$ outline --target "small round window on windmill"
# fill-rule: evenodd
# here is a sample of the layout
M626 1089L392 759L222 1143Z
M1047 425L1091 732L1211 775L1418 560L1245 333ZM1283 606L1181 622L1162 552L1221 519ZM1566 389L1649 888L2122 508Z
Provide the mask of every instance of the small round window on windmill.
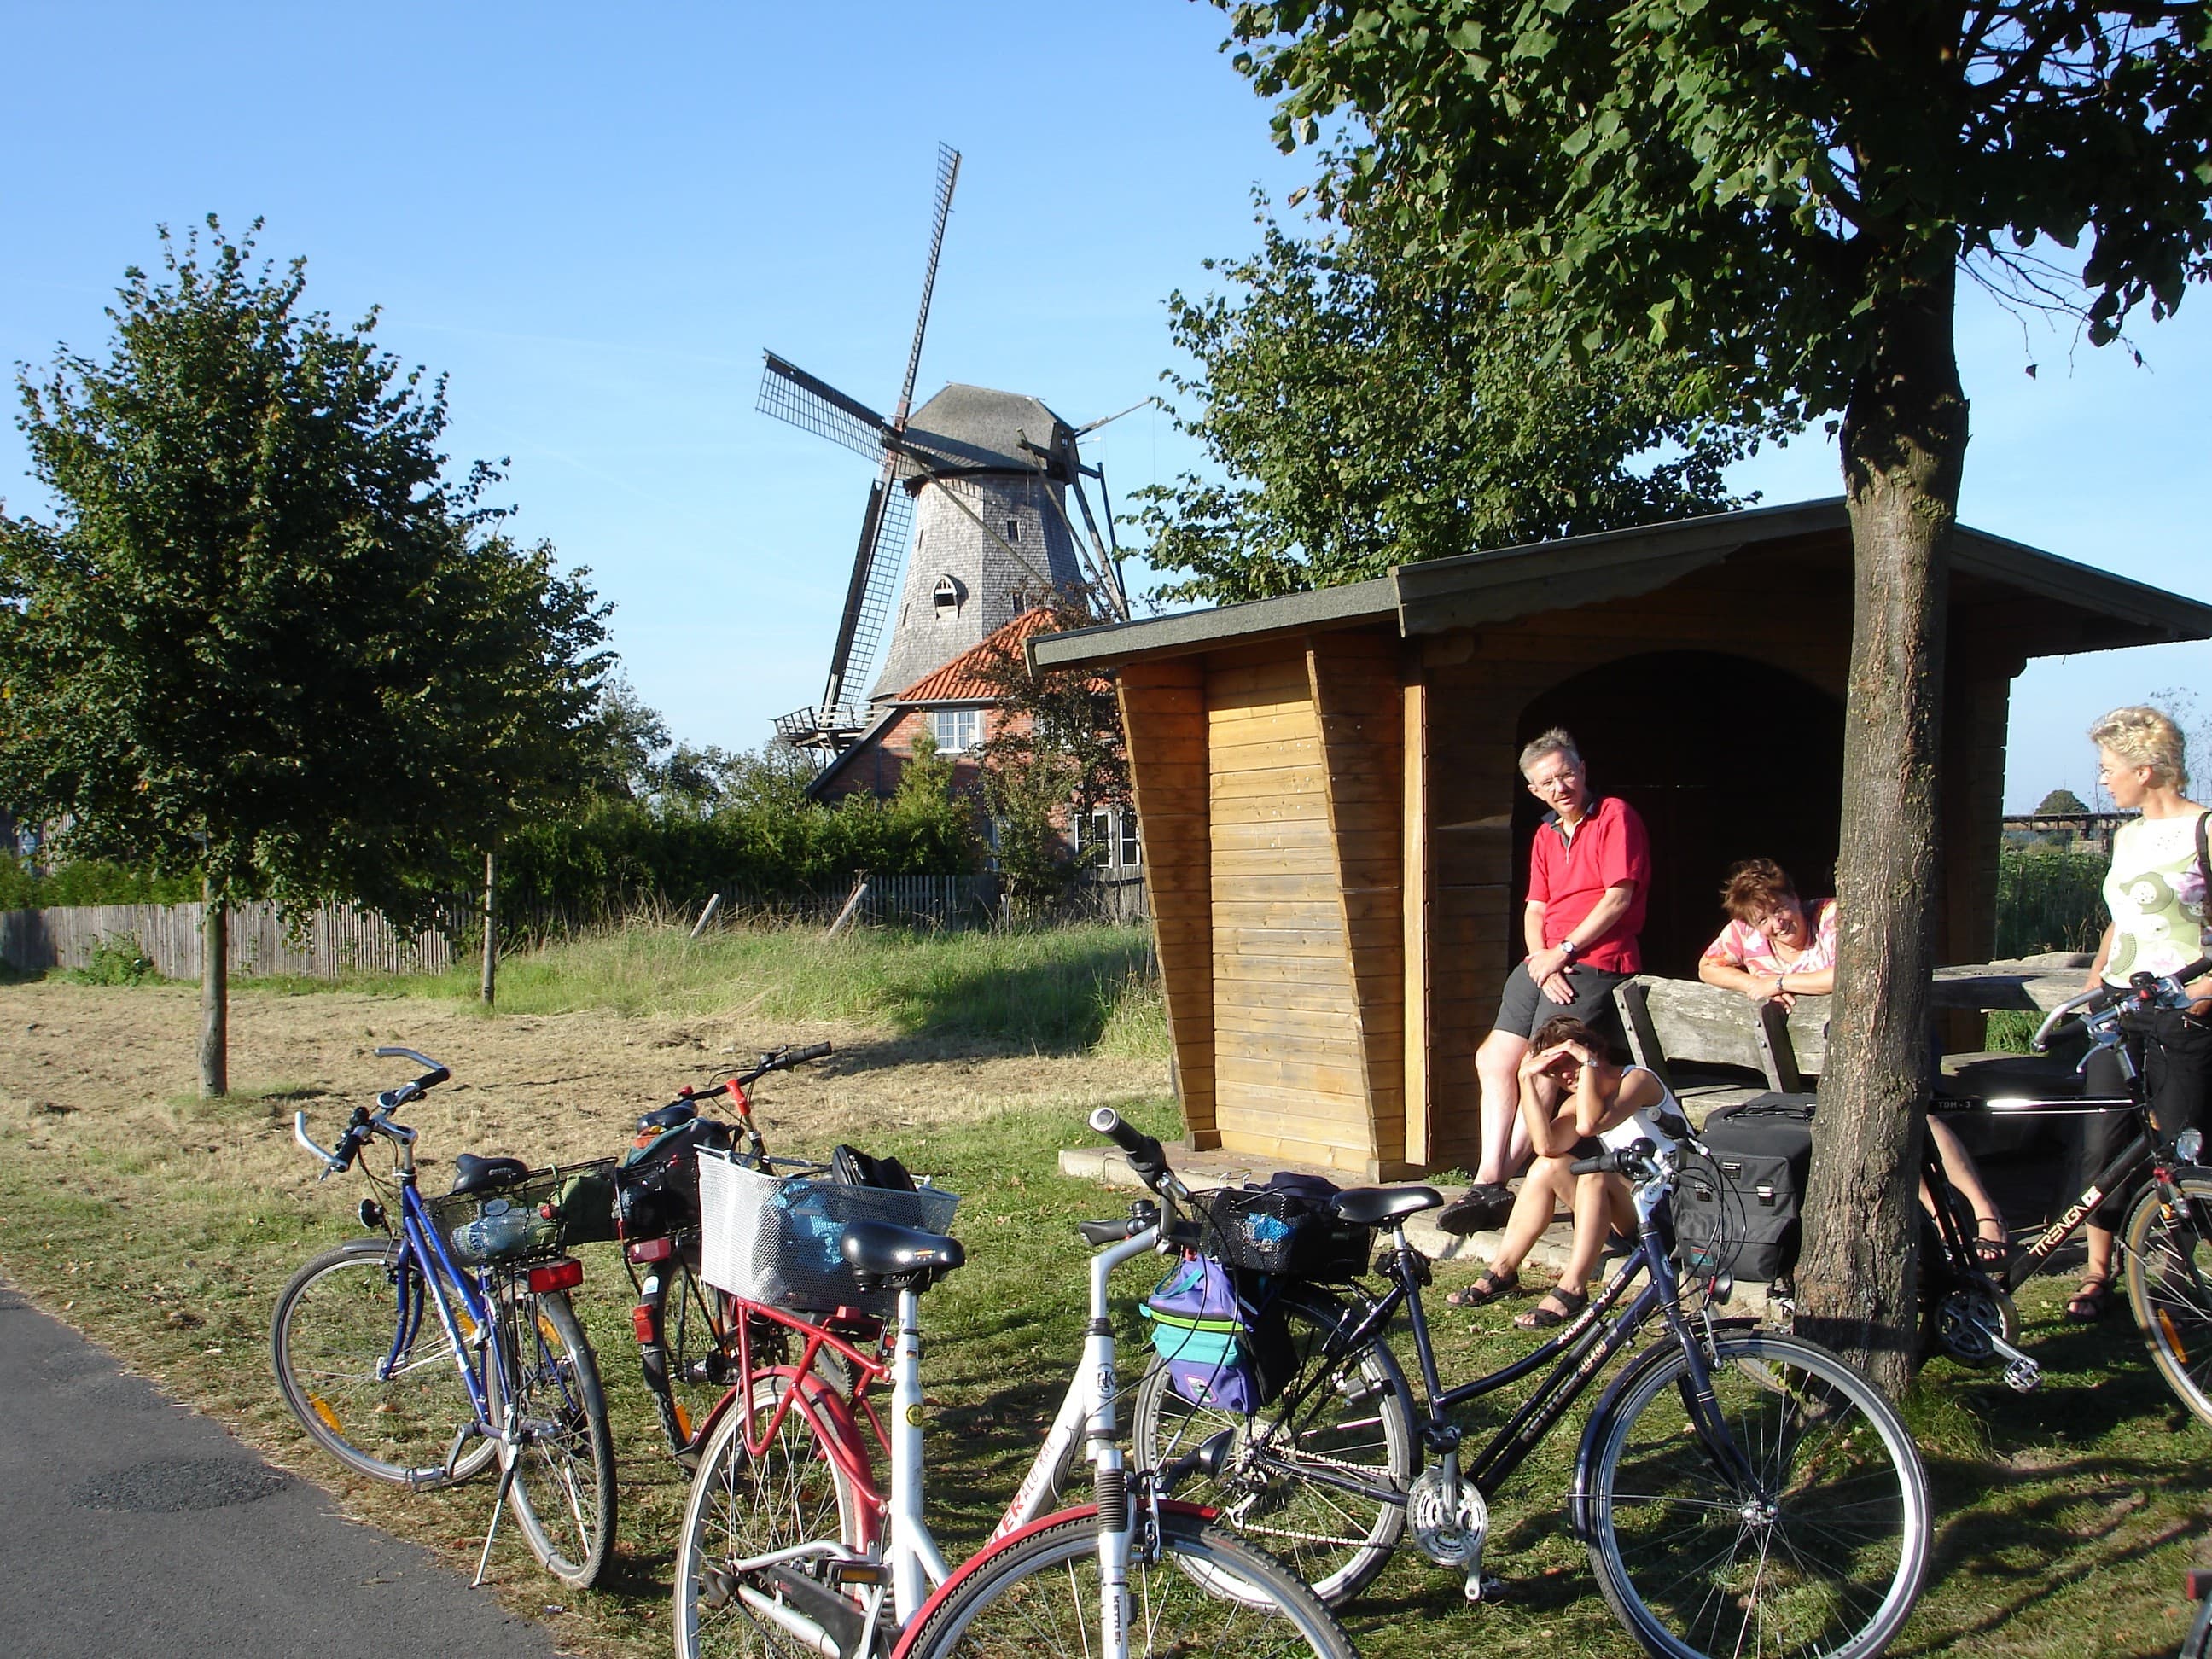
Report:
M965 596L964 586L954 577L947 573L939 578L933 590L933 599L937 616L940 621L949 621L957 617Z

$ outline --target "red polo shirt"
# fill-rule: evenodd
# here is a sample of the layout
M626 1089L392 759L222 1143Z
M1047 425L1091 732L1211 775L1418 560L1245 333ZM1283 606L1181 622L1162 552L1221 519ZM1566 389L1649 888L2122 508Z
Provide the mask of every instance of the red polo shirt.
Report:
M1601 796L1594 799L1570 839L1557 812L1549 813L1537 830L1531 854L1528 901L1543 904L1542 936L1546 947L1555 946L1589 914L1608 887L1633 881L1633 896L1626 914L1596 940L1583 939L1575 960L1597 969L1620 973L1638 973L1641 964L1637 937L1645 918L1650 874L1649 837L1638 813L1620 798Z

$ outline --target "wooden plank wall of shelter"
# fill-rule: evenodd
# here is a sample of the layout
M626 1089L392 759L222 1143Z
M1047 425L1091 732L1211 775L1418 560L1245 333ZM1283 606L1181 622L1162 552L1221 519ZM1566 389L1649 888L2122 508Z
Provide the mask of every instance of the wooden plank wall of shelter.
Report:
M1143 870L1152 907L1176 1088L1190 1143L1198 1151L1222 1146L1216 1107L1209 780L1206 677L1199 661L1187 659L1128 665L1115 677L1132 767Z
M1402 1113L1393 1112L1387 1148L1377 1133L1375 1113L1397 1100L1400 1030L1396 721L1395 668L1378 690L1368 641L1331 640L1318 660L1302 649L1241 660L1238 653L1214 659L1206 678L1216 1121L1226 1141L1244 1151L1376 1176L1402 1163ZM1358 755L1355 727L1388 733L1380 755ZM1389 951L1388 971L1364 956L1380 945Z
M272 901L234 905L230 913L228 955L229 971L240 975L297 975L331 977L343 970L435 974L450 968L453 954L445 933L433 929L411 939L376 913L343 905L323 907L313 914L301 936L289 934ZM197 980L202 964L201 904L57 907L0 913L0 960L19 973L85 967L103 939L131 938L163 978Z

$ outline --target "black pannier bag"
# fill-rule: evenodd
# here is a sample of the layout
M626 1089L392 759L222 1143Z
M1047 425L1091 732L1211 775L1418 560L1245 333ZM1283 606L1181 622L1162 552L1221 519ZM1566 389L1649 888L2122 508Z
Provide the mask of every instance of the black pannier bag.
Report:
M1802 1238L1802 1207L1811 1152L1814 1094L1768 1092L1746 1102L1714 1109L1698 1135L1711 1159L1686 1158L1671 1205L1677 1258L1685 1271L1702 1278L1723 1272L1749 1284L1784 1279L1795 1271Z
M654 1240L700 1224L696 1152L702 1146L726 1152L732 1146L731 1130L725 1123L692 1116L652 1135L649 1120L641 1123L640 1143L624 1155L614 1171L616 1217L623 1240Z

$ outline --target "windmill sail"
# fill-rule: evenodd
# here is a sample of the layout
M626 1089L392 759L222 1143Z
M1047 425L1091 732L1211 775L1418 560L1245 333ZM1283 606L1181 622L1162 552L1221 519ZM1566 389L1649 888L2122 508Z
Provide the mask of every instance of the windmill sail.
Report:
M869 408L772 352L763 352L764 369L756 409L806 431L839 443L873 459L881 459L891 425Z

